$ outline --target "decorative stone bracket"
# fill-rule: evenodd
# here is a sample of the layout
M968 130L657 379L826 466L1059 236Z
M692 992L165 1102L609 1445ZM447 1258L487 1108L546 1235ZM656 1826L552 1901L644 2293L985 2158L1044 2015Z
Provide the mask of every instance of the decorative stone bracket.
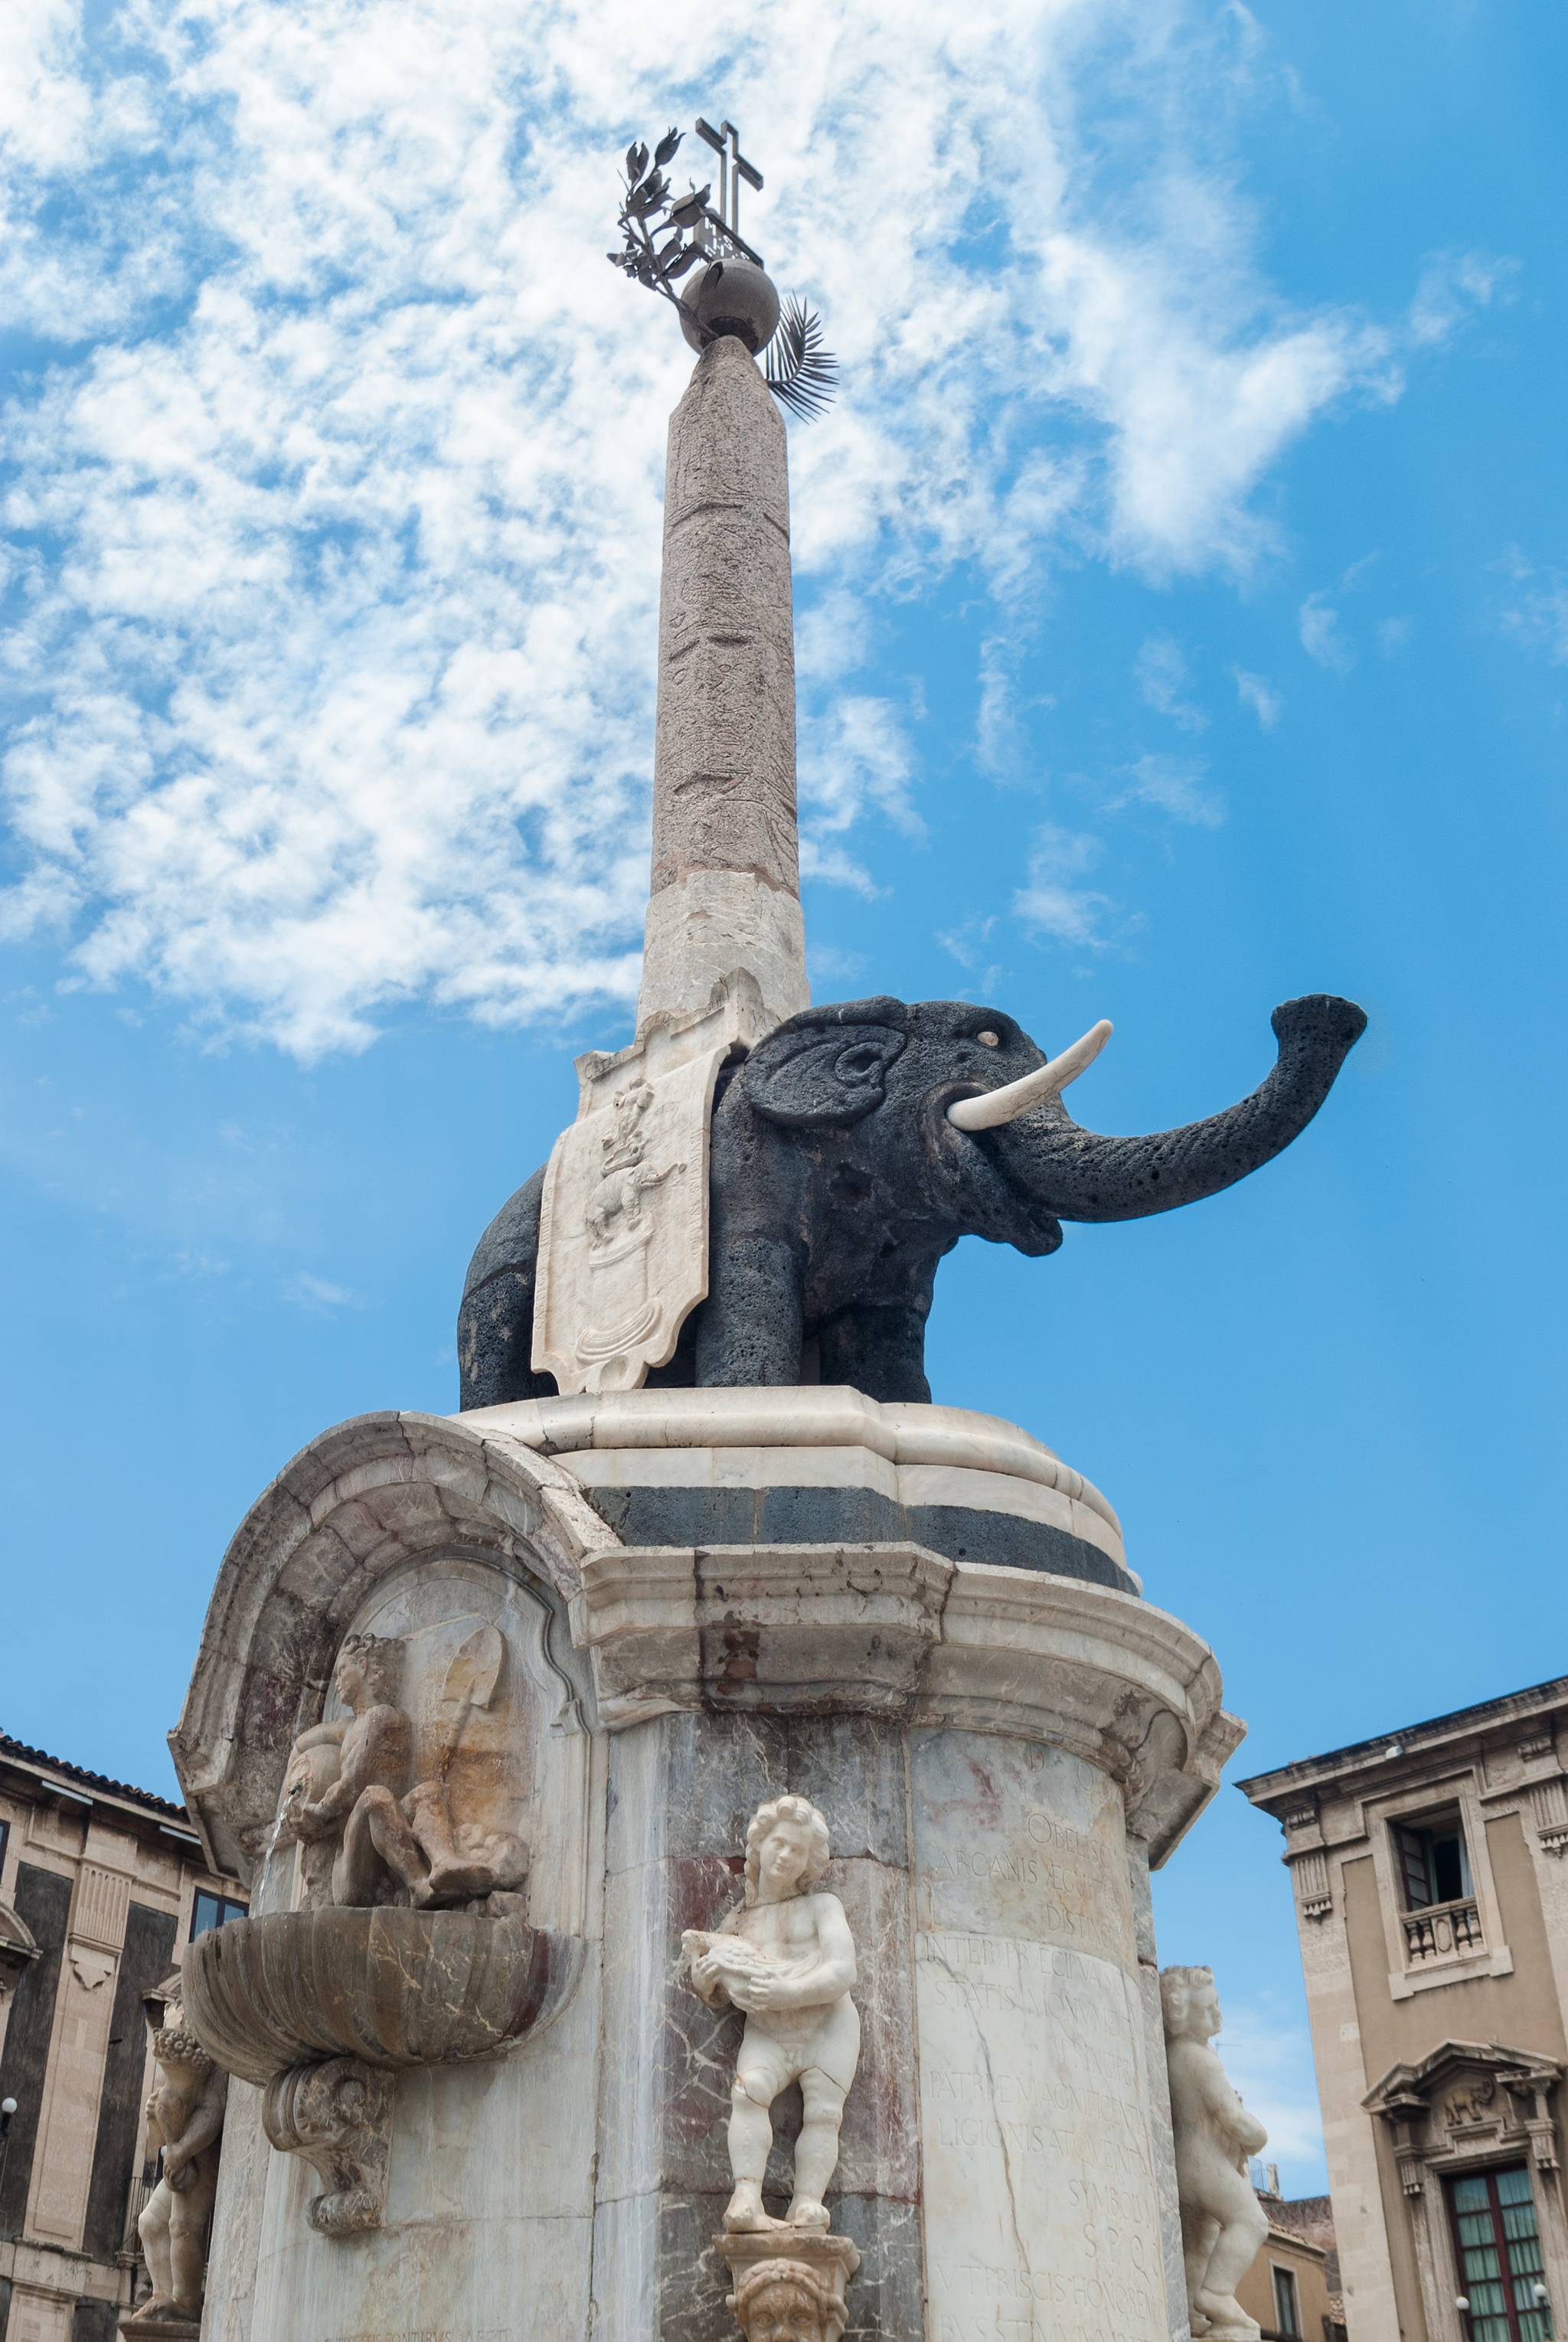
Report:
M272 2078L264 2098L264 2126L275 2148L302 2155L327 2181L327 2191L311 2200L306 2215L312 2227L324 2235L339 2237L379 2227L384 2217L395 2083L393 2075L347 2057L297 2066Z

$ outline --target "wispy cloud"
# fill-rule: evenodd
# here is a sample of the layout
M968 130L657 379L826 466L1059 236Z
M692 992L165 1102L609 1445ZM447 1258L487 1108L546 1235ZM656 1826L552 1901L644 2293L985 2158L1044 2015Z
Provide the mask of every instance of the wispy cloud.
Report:
M1204 785L1208 766L1201 759L1147 753L1126 768L1124 786L1110 801L1110 810L1121 810L1133 804L1152 807L1183 824L1202 827L1217 827L1226 817L1223 797Z
M345 1308L358 1306L357 1296L348 1288L308 1271L298 1271L285 1280L282 1289L285 1299L308 1314L317 1316L332 1316Z
M1145 704L1170 719L1182 730L1195 731L1206 728L1208 718L1200 706L1187 696L1191 680L1187 661L1178 644L1169 634L1158 633L1148 637L1141 646L1134 671L1139 693Z
M1302 604L1299 613L1299 635L1303 648L1318 664L1343 676L1355 665L1354 654L1344 634L1338 609L1328 601L1326 591L1321 590L1309 596Z
M1267 2157L1286 2167L1285 2190L1311 2192L1320 2182L1324 2151L1310 2037L1303 2021L1275 1997L1265 1994L1252 2001L1237 2001L1227 1996L1223 2005L1224 2028L1217 2043L1229 2077L1250 2109L1268 2129Z
M55 934L80 982L146 985L186 1007L195 1030L259 1034L304 1056L365 1046L396 1003L427 1000L498 1024L633 996L643 891L663 429L690 359L663 314L604 265L614 154L631 132L689 116L720 83L730 111L769 126L764 249L824 307L848 391L830 417L792 439L805 679L823 700L803 769L814 866L857 884L847 832L864 817L913 821L913 763L884 698L855 683L865 640L811 618L813 598L911 591L963 560L1009 609L1038 589L1061 545L1155 576L1243 570L1270 540L1253 493L1291 441L1346 397L1392 395L1388 331L1340 307L1291 314L1258 273L1251 217L1207 126L1218 85L1241 104L1250 72L1245 11L1216 26L1193 0L1007 0L959 26L936 0L758 0L739 35L691 0L651 16L632 0L431 0L414 15L386 0L176 0L155 11L22 0L6 23L15 71L0 109L7 221L0 292L36 353L6 412L10 748L3 775L15 847L6 931ZM1107 74L1141 124L1138 201L1102 157L1094 115Z
M1239 698L1243 706L1251 709L1263 731L1273 730L1283 711L1283 697L1264 678L1243 669L1234 668L1233 673Z
M1092 835L1070 831L1056 824L1045 824L1035 832L1027 883L1016 891L1012 902L1014 914L1039 936L1063 944L1099 950L1114 939L1107 924L1115 916L1115 906L1108 895L1082 884L1101 858L1101 842Z
M1499 565L1506 583L1502 621L1504 629L1527 648L1543 653L1553 664L1568 664L1568 571L1550 567L1543 569L1514 546Z
M1432 254L1426 261L1406 320L1412 339L1420 346L1443 343L1496 299L1507 300L1519 268L1516 259L1472 252Z

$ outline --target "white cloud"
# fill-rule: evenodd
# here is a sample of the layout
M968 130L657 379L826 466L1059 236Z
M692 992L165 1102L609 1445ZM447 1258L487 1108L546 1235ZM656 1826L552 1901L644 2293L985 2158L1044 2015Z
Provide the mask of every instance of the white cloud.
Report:
M1397 616L1380 621L1376 631L1379 648L1383 657L1393 657L1404 649L1413 638L1415 628L1414 619L1408 616Z
M1055 824L1045 824L1036 830L1027 884L1014 893L1012 907L1015 915L1042 936L1080 947L1101 950L1112 940L1105 925L1116 908L1107 895L1079 884L1094 868L1101 856L1100 841L1091 835L1072 832ZM951 951L953 940L944 938Z
M1339 674L1348 673L1354 664L1354 655L1343 631L1338 610L1328 603L1324 591L1318 591L1309 596L1302 605L1299 613L1300 637L1303 649L1318 663Z
M653 15L632 0L183 0L98 12L91 37L67 0L22 0L6 25L14 79L0 104L1 288L12 320L45 345L7 412L11 744L4 775L18 879L3 906L7 931L57 934L79 982L145 985L185 1006L196 1030L260 1034L303 1055L365 1045L390 1006L418 999L502 1024L633 996L642 905L663 430L689 360L664 313L604 265L616 153L626 138L716 103L766 131L767 195L751 224L784 278L822 302L846 387L831 417L792 438L805 681L837 698L803 729L807 859L823 874L869 884L844 836L866 814L912 826L913 760L897 710L852 682L864 646L840 620L877 586L910 593L966 559L1009 607L1037 593L1059 544L1157 575L1244 568L1268 539L1250 499L1280 451L1337 400L1392 395L1387 335L1341 309L1289 315L1259 277L1228 157L1210 162L1213 88L1239 70L1192 0L1008 0L959 20L934 0L758 0L738 31L689 0ZM1110 84L1140 124L1138 185L1108 177L1089 117Z
M1250 2110L1262 2121L1270 2135L1264 2157L1282 2165L1284 2192L1314 2192L1322 2184L1323 2144L1310 2037L1300 2018L1271 1995L1263 1994L1254 2001L1238 2001L1227 1995L1223 2005L1224 2028L1216 2044L1229 2077Z
M1124 773L1125 786L1111 800L1109 809L1114 811L1136 804L1151 806L1188 826L1216 828L1225 820L1223 799L1203 786L1207 767L1203 760L1149 753L1137 759Z
M1473 253L1443 253L1428 256L1406 319L1410 336L1417 345L1435 345L1447 340L1478 311L1490 305L1495 296L1507 301L1519 264L1512 258Z
M1237 668L1233 673L1241 704L1252 709L1263 731L1273 730L1283 710L1283 700L1280 693L1263 678L1248 671Z
M923 836L923 826L911 800L914 762L901 711L884 697L842 694L823 717L807 726L798 764L802 869L810 875L872 890L864 872L848 860L841 842L843 834L872 809L909 836Z
M356 1306L356 1297L349 1288L306 1271L298 1271L285 1280L282 1288L285 1298L310 1315L329 1316L346 1306Z
M1503 612L1503 629L1529 648L1543 652L1553 664L1568 664L1568 573L1553 569L1542 570L1517 548L1513 548L1499 565L1509 582L1511 596Z
M1197 704L1183 696L1192 680L1185 657L1177 643L1167 634L1161 633L1149 636L1140 648L1134 671L1140 695L1147 705L1171 719L1182 730L1195 731L1206 728L1208 718Z

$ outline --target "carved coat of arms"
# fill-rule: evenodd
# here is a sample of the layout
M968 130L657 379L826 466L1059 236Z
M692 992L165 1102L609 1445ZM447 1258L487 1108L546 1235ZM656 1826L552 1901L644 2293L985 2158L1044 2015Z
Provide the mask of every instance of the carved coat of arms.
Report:
M579 1062L579 1119L561 1136L550 1158L542 1205L533 1355L534 1368L554 1374L562 1394L627 1390L640 1386L649 1368L669 1362L686 1316L707 1294L709 1125L715 1080L731 1042L723 1017L709 1014L674 1031L656 1030L614 1056L589 1056Z

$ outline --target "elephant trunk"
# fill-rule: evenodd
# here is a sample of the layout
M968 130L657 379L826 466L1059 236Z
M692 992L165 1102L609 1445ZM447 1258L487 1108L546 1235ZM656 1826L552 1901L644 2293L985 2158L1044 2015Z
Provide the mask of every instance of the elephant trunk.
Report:
M1102 1136L1075 1124L1058 1101L988 1134L983 1143L994 1151L1009 1180L1063 1219L1091 1222L1123 1220L1150 1216L1213 1196L1255 1170L1289 1145L1317 1112L1367 1020L1357 1005L1332 996L1313 995L1288 1001L1274 1010L1271 1024L1280 1044L1275 1066L1255 1092L1225 1111L1179 1128L1128 1137Z

